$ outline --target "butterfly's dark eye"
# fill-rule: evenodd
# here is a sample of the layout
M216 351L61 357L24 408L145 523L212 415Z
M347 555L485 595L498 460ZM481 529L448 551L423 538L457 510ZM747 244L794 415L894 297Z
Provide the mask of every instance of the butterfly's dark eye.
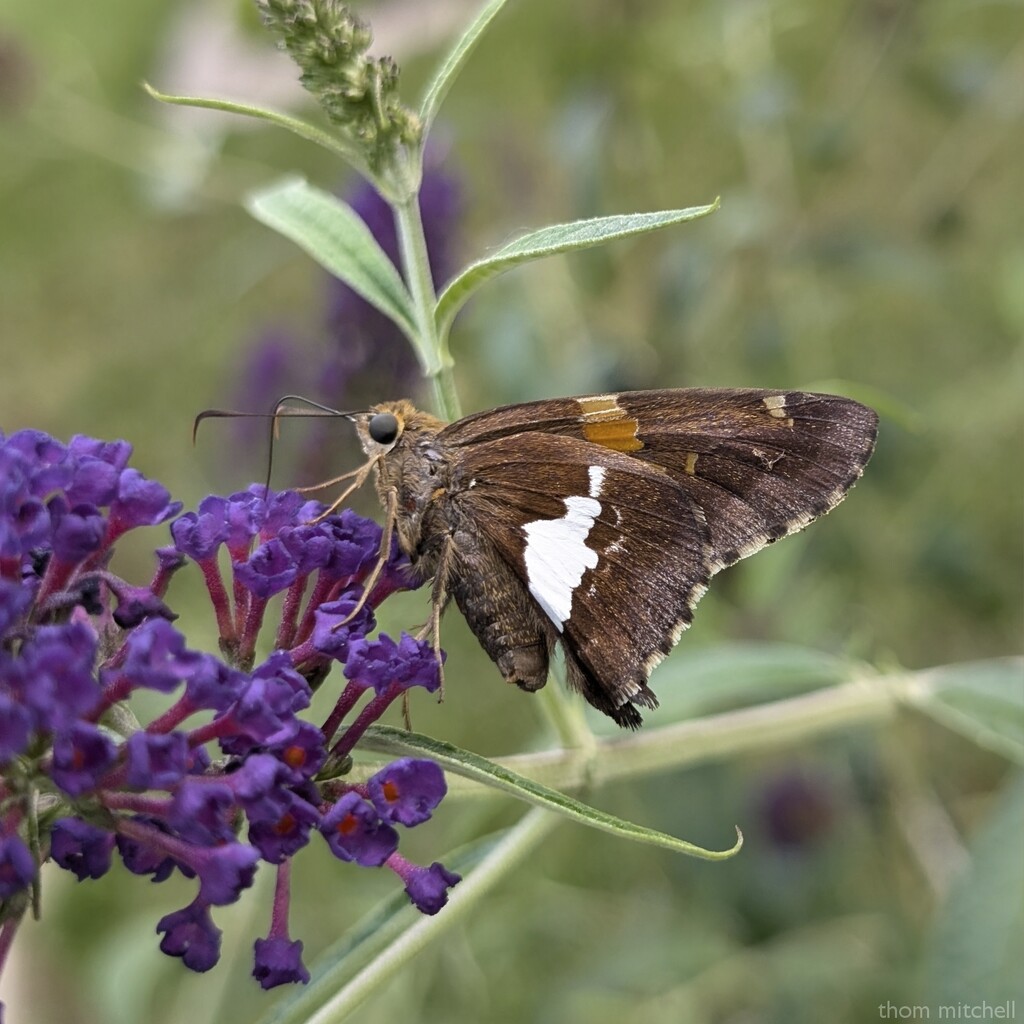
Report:
M395 441L399 433L399 423L397 417L390 413L379 413L372 416L368 425L368 431L370 436L376 443L384 445L390 444Z

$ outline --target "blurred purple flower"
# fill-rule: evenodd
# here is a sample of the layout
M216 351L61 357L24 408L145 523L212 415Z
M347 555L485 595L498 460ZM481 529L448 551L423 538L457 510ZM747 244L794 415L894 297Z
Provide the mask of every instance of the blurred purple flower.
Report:
M758 795L759 812L769 839L778 848L793 850L813 845L826 835L833 824L836 809L834 791L824 779L810 776L801 771L792 770L777 775L766 782Z
M307 393L316 382L308 375L309 368L308 346L288 329L282 326L264 328L248 346L243 356L233 389L231 401L232 407L269 413L282 394L289 393ZM266 445L267 429L265 421L251 418L238 418L232 425L234 445L240 451L262 451Z
M27 747L32 729L32 716L22 703L0 690L0 766L5 765L14 757L24 752ZM0 676L11 678L10 661L5 654L0 653Z
M306 394L335 408L360 408L385 398L412 394L419 385L418 364L409 342L396 324L338 278L328 277L323 318L330 344L322 349L284 325L262 331L251 344L241 367L230 403L237 408L266 412L285 393ZM462 213L462 186L456 177L442 170L439 160L428 151L419 198L421 218L431 274L437 290L452 276ZM372 186L360 178L341 195L365 223L380 246L397 267L400 255L393 210ZM319 421L313 428L295 464L301 479L314 480L337 474L337 470L327 462L337 426ZM261 420L239 419L235 428L236 447L245 451L265 449L266 426Z

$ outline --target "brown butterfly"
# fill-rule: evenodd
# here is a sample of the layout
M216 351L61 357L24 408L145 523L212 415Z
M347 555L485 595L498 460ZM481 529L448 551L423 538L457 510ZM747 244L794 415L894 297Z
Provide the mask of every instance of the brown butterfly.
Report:
M665 389L546 400L494 409L447 424L403 401L382 403L363 413L350 413L369 461L354 474L356 487L374 471L377 492L387 513L386 540L393 534L423 580L433 579L433 628L436 641L441 612L452 597L483 647L507 681L532 692L545 684L554 647L561 643L569 685L620 725L636 729L642 720L638 707L658 706L647 678L690 623L694 608L715 573L832 510L860 476L874 448L878 421L875 412L849 399L825 394L747 389Z

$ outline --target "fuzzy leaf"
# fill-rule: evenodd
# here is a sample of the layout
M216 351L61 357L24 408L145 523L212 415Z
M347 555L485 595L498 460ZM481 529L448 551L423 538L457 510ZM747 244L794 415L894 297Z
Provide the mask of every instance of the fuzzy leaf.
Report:
M381 248L364 222L352 208L333 195L310 185L301 179L292 178L248 196L246 207L255 218L295 242L324 267L395 322L415 344L416 338L412 300L395 266Z
M483 33L504 5L507 0L488 0L465 30L438 68L426 91L421 105L420 114L425 138L443 100Z
M302 138L341 156L363 174L369 176L369 171L364 159L357 149L316 126L287 114L251 105L219 98L186 96L165 94L144 82L143 87L151 97L166 104L213 110L263 120L283 128Z
M625 821L545 786L472 752L424 735L377 724L369 728L361 742L361 748L401 756L425 756L435 761L446 770L469 778L495 789L501 790L537 807L556 812L577 822L619 836L708 860L728 859L742 848L742 835L737 828L737 841L732 847L721 851L711 851L672 836Z
M608 242L650 232L704 216L716 210L720 204L717 200L710 205L677 210L607 216L549 226L529 233L508 243L491 255L468 265L445 289L437 303L435 318L440 335L445 335L458 311L479 286L497 275L523 263L553 255L585 249Z

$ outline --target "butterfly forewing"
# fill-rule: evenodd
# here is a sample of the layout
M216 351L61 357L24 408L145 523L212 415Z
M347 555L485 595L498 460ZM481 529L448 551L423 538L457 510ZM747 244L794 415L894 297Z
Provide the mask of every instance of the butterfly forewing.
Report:
M801 392L719 391L688 391L686 401L667 404L658 411L637 409L638 403L622 403L631 416L641 416L647 427L638 434L645 447L632 455L663 466L706 512L714 554L714 572L801 528L836 506L860 475L874 445L878 421L874 412L849 399Z
M526 403L468 417L443 431L447 442L464 446L525 431L572 436L664 469L706 513L713 554L709 565L712 573L751 554L772 541L800 529L838 504L859 476L872 451L877 430L877 414L852 400L832 395L748 389L678 389L622 393Z

